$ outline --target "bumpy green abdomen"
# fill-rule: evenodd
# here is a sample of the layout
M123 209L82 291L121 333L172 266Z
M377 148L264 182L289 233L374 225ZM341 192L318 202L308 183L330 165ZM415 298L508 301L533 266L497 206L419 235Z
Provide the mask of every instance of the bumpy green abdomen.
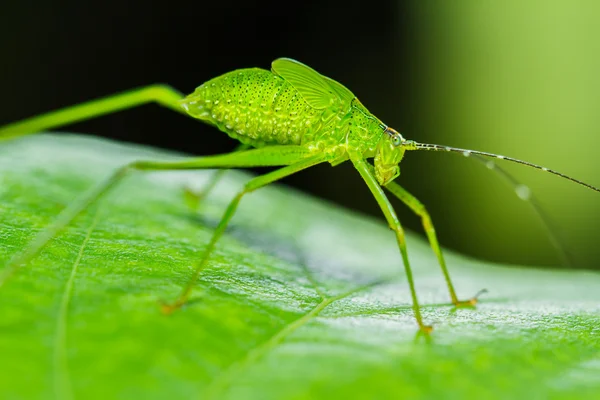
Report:
M257 147L272 144L302 144L306 138L313 137L315 133L322 129L321 112L311 107L292 86L283 79L267 70L253 68L233 71L208 81L199 87L181 103L191 116L207 121L234 138Z

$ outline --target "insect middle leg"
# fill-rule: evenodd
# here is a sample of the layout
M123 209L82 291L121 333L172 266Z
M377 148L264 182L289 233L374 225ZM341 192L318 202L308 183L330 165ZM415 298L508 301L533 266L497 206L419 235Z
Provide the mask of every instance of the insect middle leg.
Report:
M221 238L229 222L233 216L243 196L280 179L322 162L326 160L327 155L316 155L279 169L253 179L246 183L244 187L232 200L228 206L203 254L202 258L195 268L193 274L174 303L167 304L163 304L163 312L168 314L179 308L186 303L193 288L203 269L205 269L218 240Z
M201 272L205 268L217 242L223 234L244 195L292 174L327 160L327 155L308 156L304 148L297 146L276 146L269 148L263 148L217 156L202 157L179 161L166 162L162 161L139 161L131 163L121 168L108 179L65 210L50 227L44 230L22 254L10 262L0 276L0 286L20 267L35 257L49 241L55 237L74 219L121 181L127 171L132 170L152 171L164 170L199 169L222 167L226 166L235 167L289 165L253 179L249 181L230 203L218 225L206 249L202 258L195 268L193 274L176 300L171 304L163 304L163 311L169 313L185 304Z
M354 165L368 186L380 207L387 221L390 228L394 231L403 261L412 299L414 315L421 331L425 333L429 333L433 330L432 326L424 324L421 314L412 272L408 257L404 231L396 214L391 204L371 171L367 162L358 155L351 155L351 159Z
M0 272L0 288L20 268L25 265L32 259L54 238L79 215L113 188L118 185L129 172L137 170L144 171L230 168L293 165L310 156L307 149L300 146L273 146L227 154L192 158L176 161L136 161L128 164L118 169L103 182L94 187L63 210L55 220L35 237L32 241L21 253L14 256Z
M440 265L449 291L452 302L456 307L470 307L476 305L478 298L477 296L484 291L480 291L477 295L470 299L462 301L458 299L443 256L432 221L424 205L415 197L408 192L398 184L394 182L390 182L384 187L388 190L405 204L421 218L423 226L431 246L438 259Z

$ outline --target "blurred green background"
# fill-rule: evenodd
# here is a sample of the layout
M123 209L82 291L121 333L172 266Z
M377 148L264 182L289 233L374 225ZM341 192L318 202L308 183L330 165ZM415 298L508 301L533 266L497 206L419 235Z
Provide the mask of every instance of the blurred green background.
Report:
M368 2L338 0L286 3L274 1L210 3L198 1L154 4L139 1L121 2L109 0L97 5L90 2L4 2L0 8L2 110L0 124L121 90L164 81L187 93L204 81L233 69L256 66L268 68L272 59L282 56L294 57L348 86L372 112L411 139L498 153L538 163L600 187L600 114L597 109L600 104L600 3L589 1L408 1L373 0ZM403 161L400 182L428 206L443 246L474 256L502 262L557 267L561 263L536 215L498 176L476 162L454 154L410 152ZM502 163L509 172L531 187L578 268L599 269L600 194L539 171ZM151 106L72 126L69 130L201 154L229 151L236 144L214 129ZM350 164L333 169L323 165L288 179L287 183L350 208L382 217L373 199ZM406 227L421 233L420 221L398 203L399 216Z
M419 105L419 140L445 143L509 155L553 168L596 186L600 185L600 111L600 3L592 1L538 1L469 2L416 2L413 11L417 24L421 90L414 96ZM478 256L508 261L556 265L556 251L549 245L541 225L528 206L491 173L470 160L427 154L415 169L428 169L425 187L421 187L416 179L410 182L422 198L437 198L434 212L445 220L443 235L446 243ZM577 266L599 269L600 194L539 171L519 166L505 165L508 170L532 188L543 208L554 222L557 233Z

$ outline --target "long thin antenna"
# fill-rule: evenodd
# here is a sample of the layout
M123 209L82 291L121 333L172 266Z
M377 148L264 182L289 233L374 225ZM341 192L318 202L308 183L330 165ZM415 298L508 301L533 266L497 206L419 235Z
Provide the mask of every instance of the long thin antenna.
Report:
M520 182L508 172L502 168L495 162L477 154L472 154L471 158L482 163L489 169L499 174L513 189L516 195L521 199L528 202L544 226L547 235L552 244L557 251L564 265L573 268L573 263L572 258L558 236L558 230L554 225L549 215L545 213L543 209L531 190L525 185Z
M501 155L485 152L451 147L442 145L421 143L407 140L404 144L405 144L407 150L418 150L439 151L454 152L461 153L467 157L472 154L514 162L541 170L564 178L595 191L600 193L600 189L591 185L551 169L525 161Z

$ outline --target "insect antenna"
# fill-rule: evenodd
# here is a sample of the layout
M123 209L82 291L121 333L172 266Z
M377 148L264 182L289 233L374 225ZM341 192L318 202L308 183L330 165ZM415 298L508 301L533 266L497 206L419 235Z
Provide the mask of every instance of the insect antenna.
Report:
M499 166L495 162L477 154L472 154L471 157L479 162L483 163L487 168L496 172L512 187L516 195L521 199L528 202L544 226L548 237L553 246L557 251L563 264L569 267L573 267L572 258L565 248L564 243L557 235L558 230L554 226L550 217L543 209L537 199L528 187L520 182L512 175L507 171Z
M476 155L493 158L514 162L531 167L559 176L600 193L600 189L596 187L557 171L535 164L525 161L501 155L485 152L458 148L434 144L420 143L406 140L405 145L407 150L417 150L440 151L462 153L466 158L472 155Z

